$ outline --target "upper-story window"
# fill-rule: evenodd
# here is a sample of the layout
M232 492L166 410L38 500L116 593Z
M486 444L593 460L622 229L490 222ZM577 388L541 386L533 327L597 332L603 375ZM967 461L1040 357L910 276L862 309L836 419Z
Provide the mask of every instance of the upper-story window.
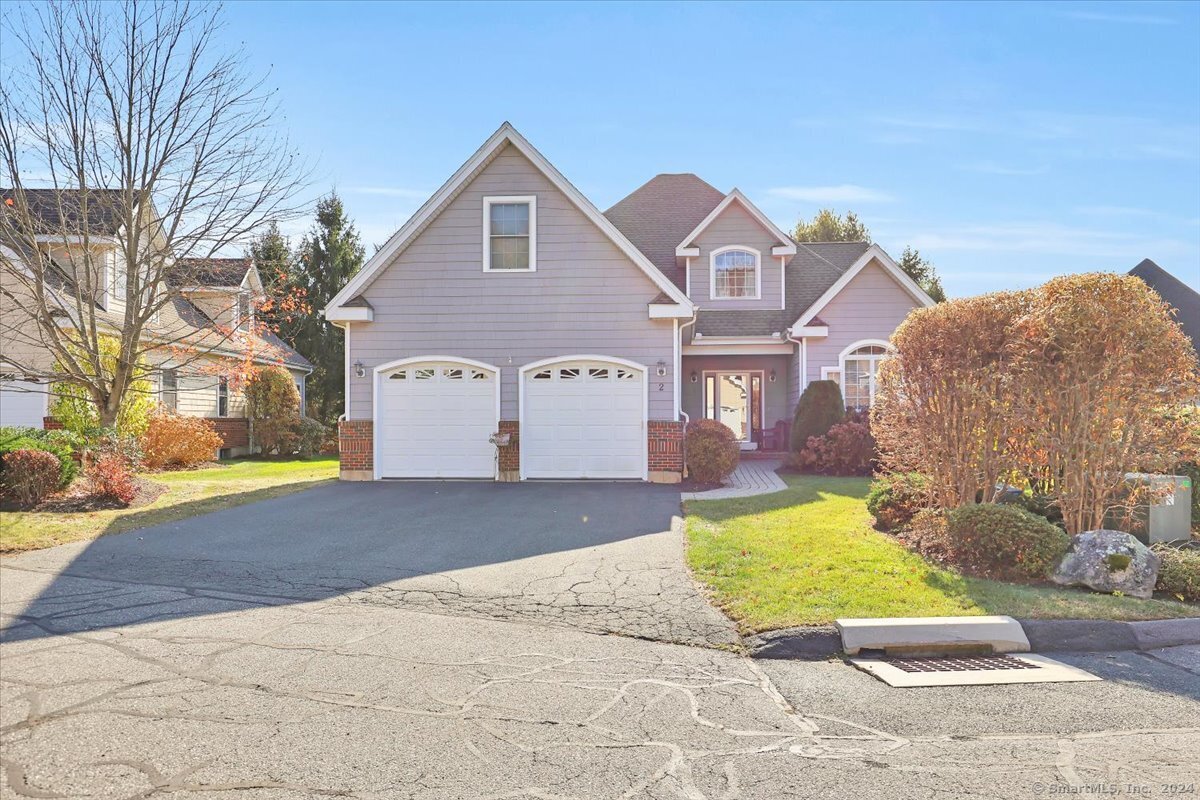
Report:
M237 329L242 332L248 332L251 328L253 320L253 309L250 292L240 291L237 296L237 303L235 313L235 325Z
M760 297L761 284L759 252L750 248L734 246L716 250L711 255L711 299L756 299Z
M484 217L483 264L484 271L536 271L536 196L484 197L483 212Z

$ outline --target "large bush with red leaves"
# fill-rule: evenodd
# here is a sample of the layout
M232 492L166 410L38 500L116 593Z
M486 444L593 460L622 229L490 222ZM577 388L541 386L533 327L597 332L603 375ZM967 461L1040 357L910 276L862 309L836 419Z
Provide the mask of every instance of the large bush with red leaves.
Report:
M707 483L718 483L730 475L737 467L740 453L740 446L732 430L716 420L701 419L688 424L685 442L688 474L692 479Z
M137 487L129 459L117 452L102 452L91 462L86 473L94 494L127 506L136 498Z
M19 506L26 507L35 505L57 489L60 481L60 461L54 454L41 450L27 448L14 450L4 454L3 491Z
M222 439L215 431L212 422L204 418L184 416L167 409L160 409L150 416L145 432L141 435L141 445L144 465L150 469L159 469L169 466L191 466L213 460L216 453L222 445Z
M832 426L824 436L810 436L806 447L791 454L788 460L789 465L802 471L841 476L870 475L875 462L875 442L868 425L864 422L848 421Z

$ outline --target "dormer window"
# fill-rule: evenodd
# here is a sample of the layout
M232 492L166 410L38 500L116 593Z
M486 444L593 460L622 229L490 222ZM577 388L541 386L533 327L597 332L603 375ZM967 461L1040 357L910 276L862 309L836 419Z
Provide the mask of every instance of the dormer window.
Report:
M760 267L760 255L758 251L751 248L735 246L718 249L711 254L711 298L715 300L730 299L759 299L761 290Z
M253 311L250 293L243 291L238 293L237 298L237 305L235 313L235 325L238 331L243 332L249 332L251 328L253 320Z
M483 271L488 272L519 272L536 270L536 196L507 196L503 197L486 197L483 201Z

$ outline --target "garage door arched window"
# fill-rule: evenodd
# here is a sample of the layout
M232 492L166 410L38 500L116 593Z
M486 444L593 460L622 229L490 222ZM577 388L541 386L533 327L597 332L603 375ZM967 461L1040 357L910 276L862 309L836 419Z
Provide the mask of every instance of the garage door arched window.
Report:
M889 344L879 340L868 340L855 343L842 352L840 359L841 381L843 396L848 410L865 411L873 404L876 393L877 374L880 363L889 356Z
M732 246L715 250L711 255L711 296L713 300L732 299L759 299L761 291L760 253L752 248L740 246Z

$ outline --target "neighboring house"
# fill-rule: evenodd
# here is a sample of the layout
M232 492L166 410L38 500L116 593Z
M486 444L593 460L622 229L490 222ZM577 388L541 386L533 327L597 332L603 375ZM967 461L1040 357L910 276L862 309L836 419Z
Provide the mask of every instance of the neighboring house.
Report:
M866 407L873 397L875 371L893 331L911 310L933 302L880 247L863 243L797 244L738 191L723 193L692 174L658 175L603 214L506 122L371 259L325 309L325 317L346 332L346 403L341 430L342 478L362 480L398 477L626 479L678 482L682 471L684 426L704 416L727 423L747 449L780 444L772 430L778 421L789 422L799 395L809 382L827 377L842 384L848 407ZM488 440L495 431L508 436L496 446Z
M253 324L254 307L265 296L261 278L250 259L179 260L167 273L174 296L143 331L143 343L156 346L146 356L154 370L150 377L158 402L186 415L210 418L223 441L222 456L250 453L249 429L244 397L233 377L243 373L245 362L284 366L295 379L303 403L305 378L313 369L307 360L261 326ZM48 413L55 361L49 351L39 345L39 333L24 314L12 311L11 305L21 300L19 283L7 276L0 306L5 322L0 325L0 426L56 426ZM89 313L96 314L99 329L118 334L124 322L125 287L116 256L120 226L112 213L98 213L88 227L89 245L101 255L92 262L108 265L97 286ZM54 285L46 287L65 326L71 327L76 288L72 265L84 261L71 251L78 246L62 237L48 235L20 253L4 248L3 269L22 269L36 253L56 266ZM56 203L29 201L47 215L57 216ZM35 197L45 197L51 190L30 190L25 191ZM49 219L47 227L52 229L57 219Z
M1175 310L1175 318L1192 342L1197 352L1200 353L1200 294L1163 269L1150 259L1144 259L1128 273L1140 278Z

